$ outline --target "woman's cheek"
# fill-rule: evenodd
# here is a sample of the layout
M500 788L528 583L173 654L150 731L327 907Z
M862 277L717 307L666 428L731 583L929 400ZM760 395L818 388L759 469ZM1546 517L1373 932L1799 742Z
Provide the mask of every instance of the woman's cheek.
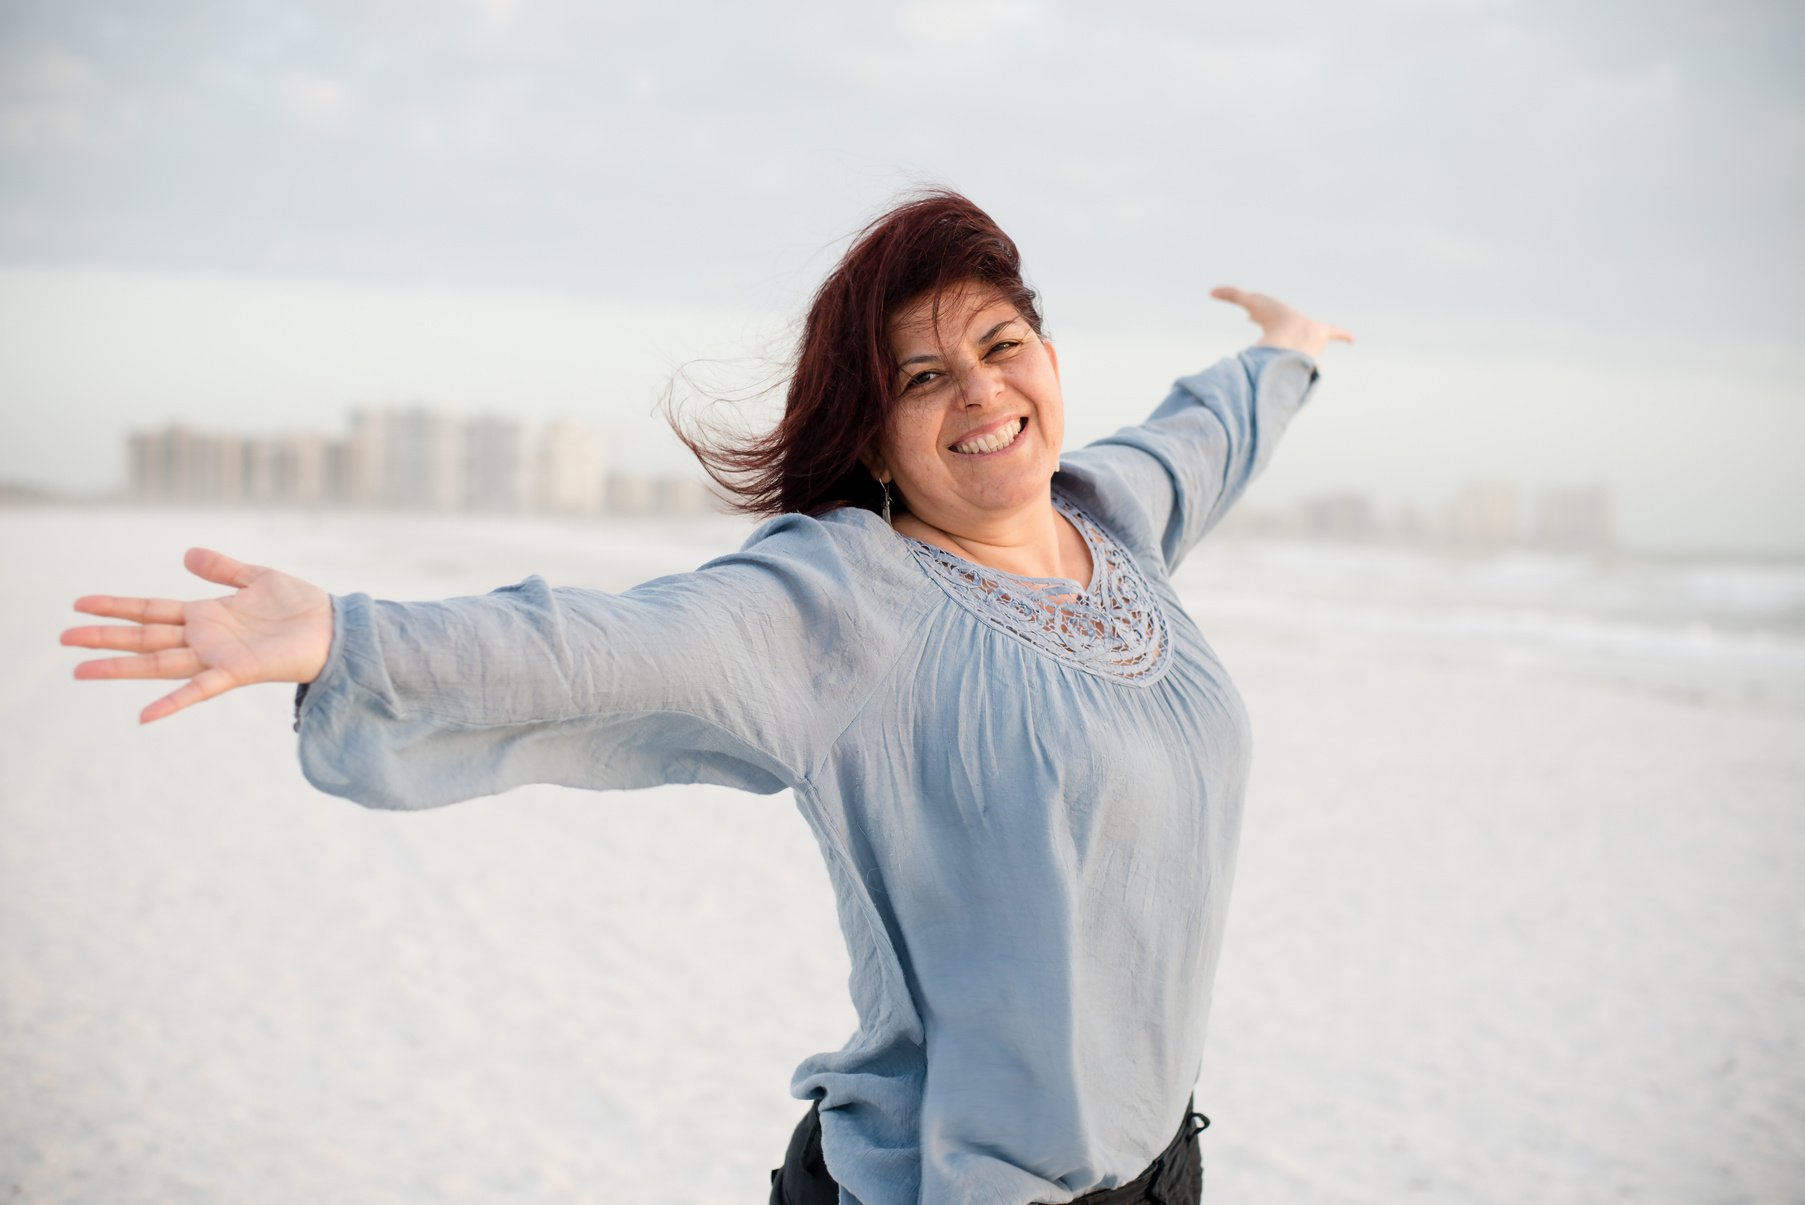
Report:
M925 423L912 426L902 433L902 437L898 442L898 450L901 458L914 465L925 466L936 460L936 445L937 427L931 428Z

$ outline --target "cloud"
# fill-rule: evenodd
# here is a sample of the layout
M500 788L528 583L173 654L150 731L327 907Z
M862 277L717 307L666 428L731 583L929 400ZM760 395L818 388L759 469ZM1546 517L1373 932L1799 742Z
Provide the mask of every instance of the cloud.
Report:
M1461 269L1484 269L1493 267L1500 261L1497 253L1482 243L1433 230L1418 230L1411 235L1411 243L1419 259L1438 268Z
M1759 125L1769 132L1770 144L1779 154L1789 161L1794 162L1805 155L1805 105L1795 104L1785 104L1763 113L1757 118Z
M483 25L492 28L509 26L515 21L522 6L522 0L478 0L477 7L479 19Z
M328 76L301 72L289 72L279 77L277 87L284 106L290 117L306 126L318 126L332 123L347 109L349 101L348 91L341 81Z
M50 148L69 149L79 147L87 141L90 128L85 114L79 106L49 102L28 102L24 104L0 106L0 146L10 151L17 151Z
M1634 70L1614 72L1583 68L1576 73L1571 86L1571 94L1574 100L1590 109L1613 116L1645 116L1645 109L1679 99L1681 89L1681 73L1673 62L1658 62L1641 66Z
M446 140L443 124L437 118L420 111L405 118L400 123L402 141L413 151L423 153L436 153L444 147Z
M13 151L40 149L71 149L87 143L92 128L87 104L97 72L92 62L53 47L33 52L20 67L7 90L13 94L0 103L0 148Z
M76 95L86 91L96 74L93 64L86 60L56 49L47 49L37 54L27 68L24 77L28 93L41 97L63 97Z
M1168 102L1195 111L1233 115L1251 131L1267 123L1276 110L1297 108L1307 104L1324 82L1331 55L1323 46L1279 41L1213 41L1198 37L1170 36L1148 45L1133 31L1111 29L1109 37L1089 53L1108 56L1110 73L1121 79L1142 79Z
M995 48L988 40L1011 29L1037 26L1042 19L1041 6L1033 0L917 0L901 9L900 18L903 29L919 40L950 48L965 46L991 54Z

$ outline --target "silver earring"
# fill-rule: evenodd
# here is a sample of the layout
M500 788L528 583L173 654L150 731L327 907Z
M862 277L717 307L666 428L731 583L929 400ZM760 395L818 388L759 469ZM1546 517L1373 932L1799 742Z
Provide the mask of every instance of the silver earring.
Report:
M886 482L879 481L883 494L882 520L888 525L892 523L891 500L890 492Z

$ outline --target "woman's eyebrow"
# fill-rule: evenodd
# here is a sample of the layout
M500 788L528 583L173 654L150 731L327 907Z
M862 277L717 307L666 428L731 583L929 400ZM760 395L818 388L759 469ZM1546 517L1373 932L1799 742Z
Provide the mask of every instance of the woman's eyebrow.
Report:
M1012 316L994 325L977 338L975 342L982 343L986 342L1011 323L1019 320L1019 316ZM917 363L933 361L939 358L938 353L924 353L905 360L898 365L898 369L905 369Z

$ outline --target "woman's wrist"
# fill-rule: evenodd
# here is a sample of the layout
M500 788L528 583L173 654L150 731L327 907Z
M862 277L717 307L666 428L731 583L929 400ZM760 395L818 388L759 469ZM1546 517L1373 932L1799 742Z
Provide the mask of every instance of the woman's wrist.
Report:
M1301 352L1314 359L1318 358L1327 341L1326 336L1311 338L1307 334L1287 332L1275 334L1269 333L1263 336L1254 346L1268 347L1280 350L1289 350Z

